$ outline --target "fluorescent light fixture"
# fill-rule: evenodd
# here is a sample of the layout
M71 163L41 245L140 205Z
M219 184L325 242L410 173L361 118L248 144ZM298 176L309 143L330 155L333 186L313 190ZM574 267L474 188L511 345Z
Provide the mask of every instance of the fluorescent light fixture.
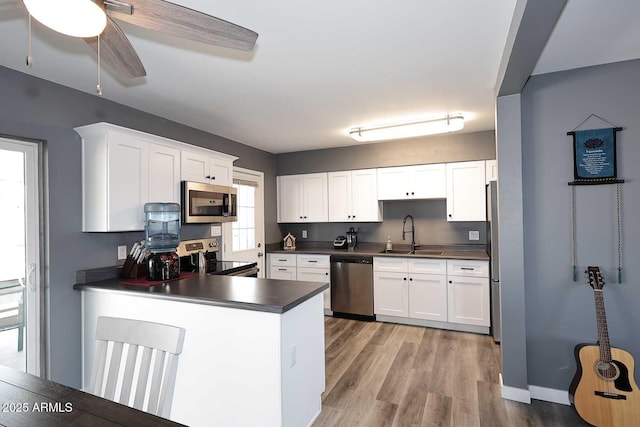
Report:
M55 31L74 37L94 37L102 33L106 25L106 17L103 0L24 0L24 3L30 15L44 25Z
M365 142L407 138L450 132L461 130L464 126L464 118L462 114L451 114L443 117L417 121L393 124L365 127L352 128L349 132L349 136L360 142Z

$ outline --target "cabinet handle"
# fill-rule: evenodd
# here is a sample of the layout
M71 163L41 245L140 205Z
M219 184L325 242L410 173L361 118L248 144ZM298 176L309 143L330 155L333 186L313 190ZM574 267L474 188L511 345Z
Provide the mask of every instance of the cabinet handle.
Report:
M409 278L409 281L413 281L413 279L411 278Z
M306 217L308 216L304 216L304 219L308 218Z
M301 216L298 218L303 219L303 217Z
M287 261L287 259L278 259L278 261L283 262Z
M215 176L212 176L211 179L214 180L216 179Z
M411 192L412 197L414 194L414 192Z
M475 269L476 268L468 267L462 267L459 269L463 270L474 271Z
M407 197L409 194L407 191L406 193Z
M448 217L452 217L452 214L448 214Z
M453 281L449 280L449 283L452 284L452 282Z
M405 281L408 279L406 277L402 279Z
M351 215L348 215L349 220L351 217Z
M329 273L327 272L325 272L325 275L329 275Z
M319 261L315 260L309 260L306 262L311 263L316 263Z
M204 178L209 179L212 177L209 175L208 175Z
M287 269L285 268L278 268L278 271L287 271Z
M355 219L356 217L357 216L353 215L352 218Z

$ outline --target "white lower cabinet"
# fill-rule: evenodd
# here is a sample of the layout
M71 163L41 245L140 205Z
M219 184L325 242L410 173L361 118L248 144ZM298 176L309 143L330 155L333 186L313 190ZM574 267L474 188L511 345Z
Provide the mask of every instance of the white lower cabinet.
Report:
M448 260L447 265L448 297L448 321L454 323L490 327L490 294L488 272L488 261L458 260Z
M378 257L374 259L374 314L430 320L446 321L447 313L446 260L433 259Z
M303 254L281 254L275 253L267 255L268 269L268 278L272 279L323 282L330 282L330 255ZM330 288L324 291L323 296L325 312L331 311Z
M416 324L487 333L490 325L489 308L488 261L431 259L388 257L374 257L374 311L382 320L403 323Z

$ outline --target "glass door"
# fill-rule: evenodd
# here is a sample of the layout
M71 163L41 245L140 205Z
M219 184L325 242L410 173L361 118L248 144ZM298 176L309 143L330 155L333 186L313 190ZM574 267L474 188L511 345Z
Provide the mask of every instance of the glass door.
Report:
M237 221L223 224L223 260L257 262L259 270L258 277L265 278L264 255L264 204L263 183L264 177L263 173L234 167L233 187L237 188Z
M40 225L38 159L38 144L34 143L0 137L0 243L4 254L0 258L0 363L36 375L40 375L41 333L41 306L42 302L40 280Z

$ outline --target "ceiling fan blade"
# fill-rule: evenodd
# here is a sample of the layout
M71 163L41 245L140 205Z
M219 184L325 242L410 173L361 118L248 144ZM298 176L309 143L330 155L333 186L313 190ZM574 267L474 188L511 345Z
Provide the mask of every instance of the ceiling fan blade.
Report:
M112 68L120 75L131 78L146 76L146 71L142 63L135 50L126 36L114 20L107 15L107 24L104 31L100 36L100 54L101 60ZM96 37L83 39L97 52L98 47Z
M166 33L182 38L208 44L248 51L253 50L258 36L256 32L212 16L181 6L162 0L127 0L127 3L131 4L133 8L132 14L120 13L116 10L109 10L109 0L105 0L105 4L110 15L114 18L145 28Z
M9 11L15 9L16 9L23 5L23 1L21 0L0 0L0 12Z

